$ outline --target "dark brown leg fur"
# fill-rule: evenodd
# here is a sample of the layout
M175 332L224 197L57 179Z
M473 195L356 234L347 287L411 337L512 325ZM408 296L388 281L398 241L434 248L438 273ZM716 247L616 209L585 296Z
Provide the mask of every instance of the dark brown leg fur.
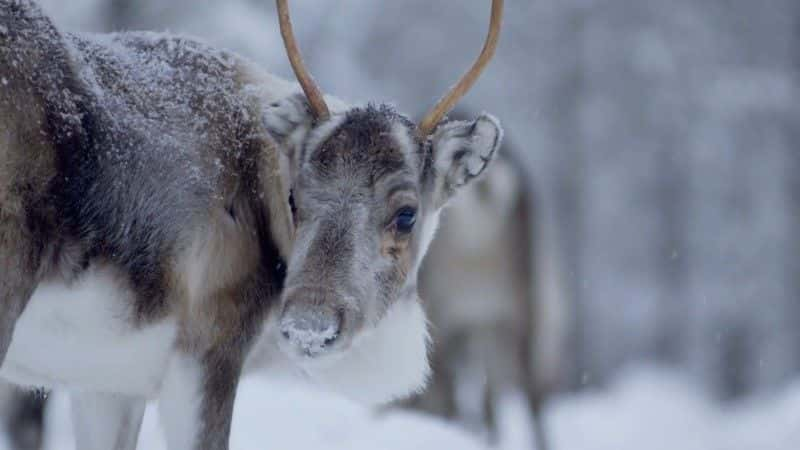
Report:
M4 360L6 353L10 344L16 322L22 313L36 286L36 273L39 257L33 244L34 239L18 218L7 216L3 210L3 205L0 205L0 366Z

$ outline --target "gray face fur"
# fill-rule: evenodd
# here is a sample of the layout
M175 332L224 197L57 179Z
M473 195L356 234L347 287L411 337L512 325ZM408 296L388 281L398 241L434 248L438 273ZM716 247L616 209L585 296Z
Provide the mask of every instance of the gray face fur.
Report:
M394 302L417 301L416 286L417 270L435 230L440 209L457 190L482 173L491 161L502 138L502 131L496 119L484 114L474 121L445 123L425 142L416 137L414 123L387 106L352 108L317 124L309 114L304 97L297 95L272 105L265 113L265 124L289 158L293 208L296 233L279 314L279 340L285 352L299 360L326 358L344 351L360 333L375 327Z

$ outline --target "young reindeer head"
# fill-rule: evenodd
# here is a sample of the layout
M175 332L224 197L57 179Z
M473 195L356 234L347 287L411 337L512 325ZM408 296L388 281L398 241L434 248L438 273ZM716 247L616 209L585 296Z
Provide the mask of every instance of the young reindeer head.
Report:
M387 105L350 108L344 111L330 112L321 93L304 66L293 35L286 0L277 0L281 31L292 67L304 92L271 105L265 112L266 127L290 160L291 205L295 227L295 238L278 315L279 345L293 360L312 365L332 359L347 358L345 350L357 348L362 337L380 334L387 321L400 320L401 315L418 323L399 326L392 339L413 342L416 366L424 369L406 390L417 388L427 372L425 323L416 294L417 270L436 229L439 211L457 191L485 171L500 144L503 133L497 120L486 113L473 121L440 123L443 117L469 89L491 57L498 41L503 1L493 0L490 31L479 58L451 91L437 103L418 126ZM392 352L382 347L377 352Z

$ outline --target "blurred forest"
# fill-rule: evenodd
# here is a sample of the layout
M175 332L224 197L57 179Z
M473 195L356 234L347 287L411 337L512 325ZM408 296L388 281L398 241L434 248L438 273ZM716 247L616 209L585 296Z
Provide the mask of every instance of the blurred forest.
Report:
M721 399L777 387L800 370L800 122L800 2L793 0L750 1L742 0L509 0L499 53L463 104L473 109L490 111L501 119L533 173L543 238L558 244L550 260L559 266L566 289L568 323L563 390L603 384L625 363L645 358L685 368ZM473 59L485 35L490 1L366 0L330 1L292 1L295 26L306 60L322 88L350 102L388 101L414 117L429 107ZM280 40L272 0L41 0L45 7L66 30L163 29L190 34L242 53L276 74L292 78Z

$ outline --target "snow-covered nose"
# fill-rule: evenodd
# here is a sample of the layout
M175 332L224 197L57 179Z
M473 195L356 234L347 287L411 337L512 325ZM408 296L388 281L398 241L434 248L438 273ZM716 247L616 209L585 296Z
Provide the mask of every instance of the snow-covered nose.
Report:
M289 351L297 352L304 356L313 357L330 351L339 337L342 330L343 318L343 313L337 310L335 306L336 302L329 298L326 292L298 290L288 299L280 321L280 331L283 338L289 345Z

